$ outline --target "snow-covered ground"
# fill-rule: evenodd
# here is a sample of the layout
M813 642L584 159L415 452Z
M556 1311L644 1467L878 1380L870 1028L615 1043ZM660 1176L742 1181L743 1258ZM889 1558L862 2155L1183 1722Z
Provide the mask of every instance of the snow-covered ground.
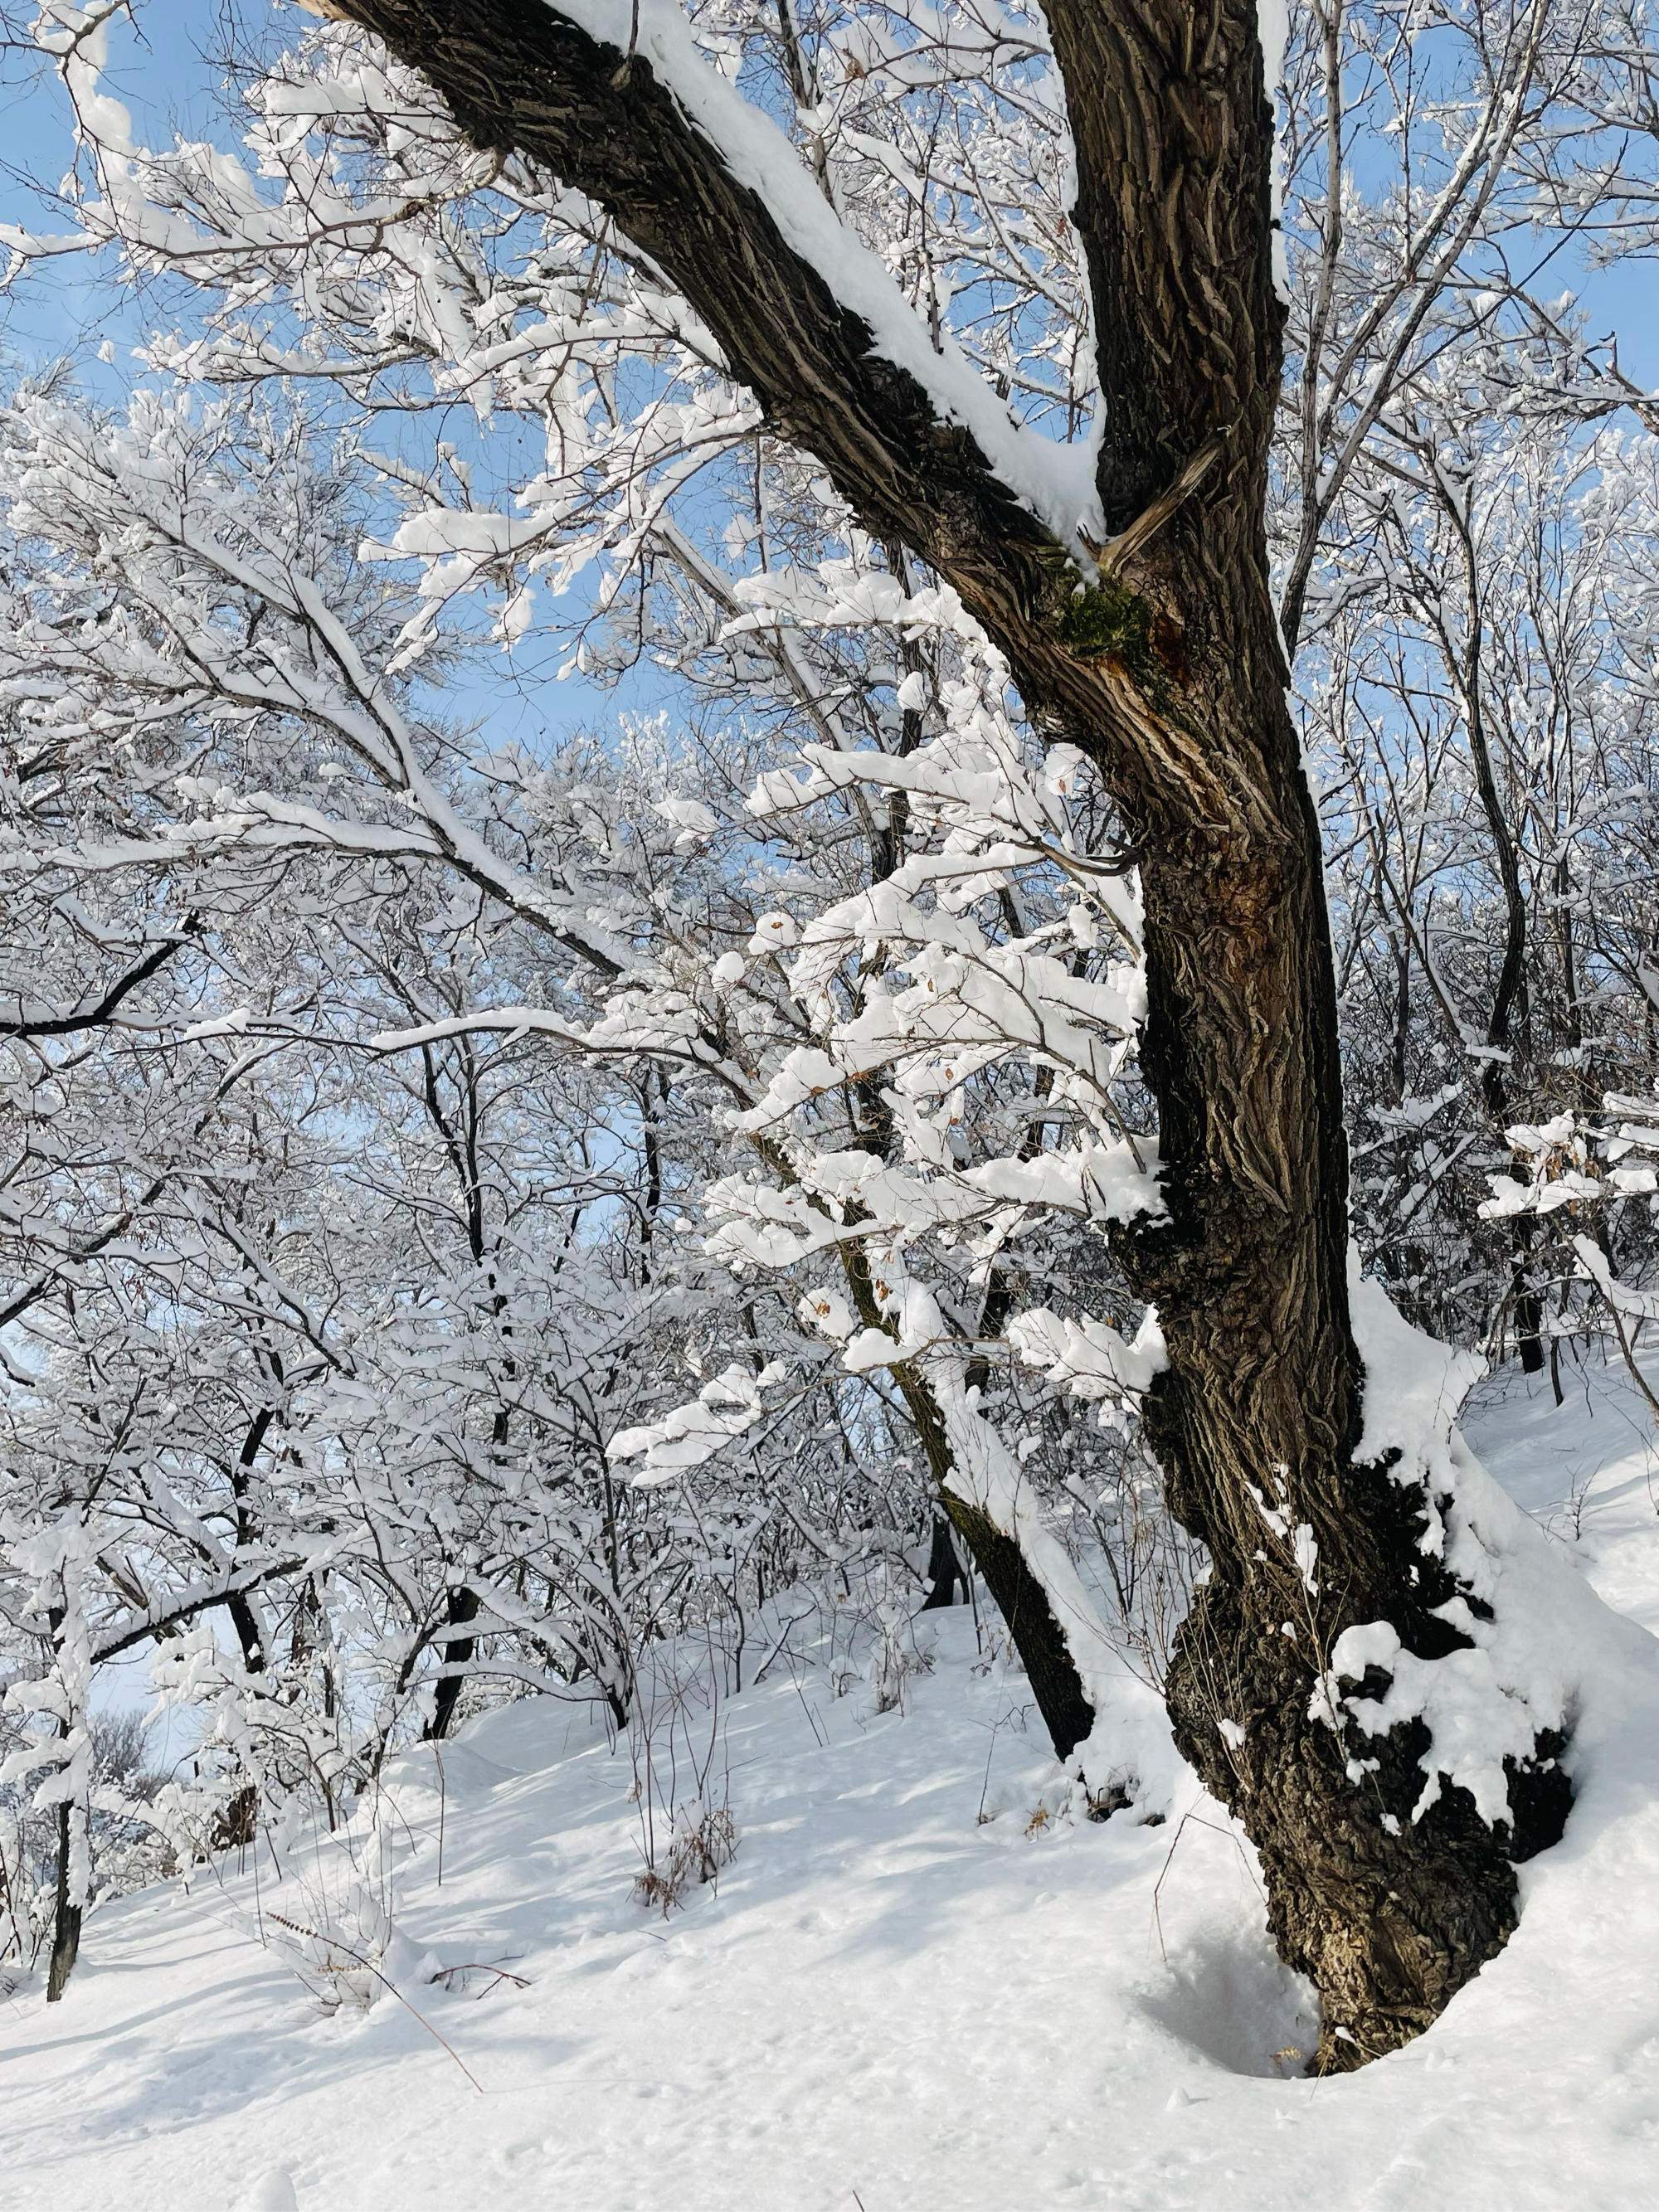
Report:
M270 1863L150 1893L94 1916L67 2001L48 2012L37 1987L0 2006L0 2204L9 2212L185 2212L297 2206L299 2212L626 2212L626 2208L926 2212L1040 2205L1127 2208L1638 2208L1659 2197L1659 1644L1613 1638L1608 1691L1582 1735L1577 1805L1564 1845L1526 1869L1520 1934L1425 2039L1351 2078L1310 2082L1285 2054L1312 2044L1304 1995L1273 1956L1249 1856L1188 1778L1163 1826L1032 1817L1062 1801L1037 1735L1022 1734L1019 1685L980 1665L969 1614L936 1616L935 1668L906 1683L904 1711L878 1715L867 1687L836 1697L827 1671L783 1668L724 1707L720 1771L741 1835L735 1861L666 1921L631 1901L641 1824L629 1760L557 1707L531 1701L493 1715L446 1751L441 1885L436 1765L428 1753L401 1761L380 1810L398 1933L386 1966L404 1996L326 2019L258 1929L276 1914L308 1923L339 1884L337 1854L299 1845L279 1886ZM1610 1604L1659 1635L1659 1462L1646 1410L1620 1374L1597 1374L1557 1409L1547 1388L1488 1387L1466 1426L1486 1463L1571 1553ZM479 1974L425 1982L433 1963L504 1962L526 1986Z

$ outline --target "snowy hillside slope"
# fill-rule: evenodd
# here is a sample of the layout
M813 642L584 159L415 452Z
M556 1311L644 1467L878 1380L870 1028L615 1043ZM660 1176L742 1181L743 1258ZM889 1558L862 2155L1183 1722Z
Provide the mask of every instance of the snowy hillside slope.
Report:
M540 1700L497 1712L446 1750L441 1887L436 1765L427 1753L402 1759L387 1790L396 1930L387 1970L429 2028L394 1997L325 2019L258 1928L312 1913L337 1862L324 1845L295 1847L280 1884L269 1862L137 1897L94 1917L69 1998L48 2013L37 1989L0 2006L0 2203L8 2212L298 2208L298 2212L947 2212L1019 2207L1206 2208L1628 2208L1653 2203L1659 2177L1659 1642L1614 1628L1579 1729L1578 1802L1564 1845L1524 1870L1521 1931L1426 2038L1353 2076L1314 2083L1292 2071L1314 2033L1304 1993L1273 1956L1249 1854L1183 1769L1165 1822L1073 1820L1038 1737L1020 1732L1020 1685L978 1665L972 1617L959 1609L937 1623L934 1671L908 1680L903 1711L878 1715L867 1686L836 1697L826 1669L772 1674L723 1709L737 1857L667 1921L631 1901L640 1826L628 1758ZM1468 1426L1476 1449L1629 1620L1659 1634L1659 1461L1642 1403L1617 1371L1597 1373L1557 1410L1547 1389L1488 1386ZM433 1965L506 1964L526 1986L478 1973L430 1983Z

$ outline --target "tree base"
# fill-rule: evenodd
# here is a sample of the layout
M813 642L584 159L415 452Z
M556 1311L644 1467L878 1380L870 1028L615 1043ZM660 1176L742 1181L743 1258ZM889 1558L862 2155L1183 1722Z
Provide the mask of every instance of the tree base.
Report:
M1551 1731L1539 1735L1530 1761L1509 1764L1510 1821L1489 1827L1468 1790L1443 1780L1438 1799L1415 1820L1431 1735L1419 1720L1354 1746L1310 1711L1317 1682L1290 1638L1244 1620L1233 1591L1206 1584L1178 1639L1167 1692L1178 1748L1249 1834L1260 1856L1268 1900L1268 1922L1282 1959L1312 1981L1321 2002L1323 2028L1311 2073L1348 2072L1419 2036L1506 1942L1518 1922L1516 1864L1559 1840L1571 1802L1571 1783L1556 1760L1564 1741ZM1243 1728L1237 1743L1218 1726L1224 1717Z
M81 1907L60 1903L56 1919L53 1946L49 1964L46 2002L54 2003L62 2000L77 1960L82 1915Z

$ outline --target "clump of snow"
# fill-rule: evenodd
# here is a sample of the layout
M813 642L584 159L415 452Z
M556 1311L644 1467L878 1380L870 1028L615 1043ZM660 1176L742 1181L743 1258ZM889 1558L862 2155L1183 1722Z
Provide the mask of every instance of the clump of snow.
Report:
M607 1456L617 1463L640 1458L643 1466L633 1479L642 1486L671 1480L702 1463L736 1438L748 1433L764 1416L763 1390L782 1379L782 1367L775 1362L758 1373L734 1363L702 1387L695 1401L675 1408L656 1423L622 1430L611 1440Z
M1285 55L1289 34L1288 0L1257 0L1257 27L1263 56L1265 88L1276 109L1276 126L1271 174L1271 195L1273 273L1275 290L1281 301L1290 302L1289 268L1281 223L1285 180L1285 125L1287 111L1285 82Z
M1380 1285L1362 1278L1354 1265L1350 1286L1354 1333L1366 1370L1360 1460L1391 1460L1394 1480L1422 1486L1427 1522L1420 1548L1442 1562L1484 1611L1458 1595L1436 1609L1471 1643L1442 1657L1427 1661L1403 1650L1394 1627L1382 1621L1352 1626L1336 1640L1310 1702L1311 1715L1334 1728L1351 1722L1364 1736L1379 1737L1401 1723L1420 1717L1432 1738L1421 1760L1425 1783L1412 1814L1420 1819L1449 1783L1468 1790L1482 1818L1493 1825L1509 1817L1506 1762L1528 1759L1541 1731L1573 1732L1595 1670L1618 1667L1626 1644L1618 1622L1481 1465L1454 1425L1460 1405L1483 1370L1479 1358L1439 1344L1403 1321ZM1353 1688L1374 1666L1390 1677L1382 1694L1367 1697Z
M298 2212L298 2203L290 2174L287 2167L275 2167L258 2178L239 2203L248 2212Z
M1120 1400L1127 1395L1144 1393L1167 1365L1167 1351L1155 1310L1148 1310L1132 1340L1126 1340L1115 1328L1083 1315L1075 1320L1058 1316L1046 1307L1032 1307L1016 1316L1008 1329L1009 1341L1019 1359L1043 1371L1050 1380L1080 1398Z

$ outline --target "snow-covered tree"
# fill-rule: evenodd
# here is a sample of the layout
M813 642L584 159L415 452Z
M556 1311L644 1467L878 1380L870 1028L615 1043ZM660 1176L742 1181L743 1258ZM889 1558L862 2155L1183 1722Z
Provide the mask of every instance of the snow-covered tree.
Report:
M31 1148L15 1273L40 1341L15 1378L21 1411L118 1371L142 1425L121 1464L190 1468L165 1559L98 1598L222 1707L244 1773L286 1712L371 1762L405 1699L438 1731L475 1674L581 1680L625 1707L630 1653L679 1590L741 1608L779 1513L819 1557L902 1550L941 1507L999 1600L1059 1747L1106 1764L1121 1649L1146 1623L1109 1619L1110 1495L1133 1499L1150 1446L1172 1512L1209 1565L1164 1683L1181 1747L1258 1844L1280 1946L1321 1990L1327 2067L1351 2065L1420 2029L1514 1924L1514 1859L1559 1833L1561 1699L1527 1675L1471 1472L1443 1434L1401 1429L1366 1384L1403 1340L1374 1285L1352 1290L1337 969L1285 650L1306 641L1305 732L1348 778L1344 976L1380 940L1441 996L1493 1134L1513 1103L1517 783L1499 781L1500 722L1529 760L1526 684L1493 657L1549 658L1555 631L1535 604L1495 619L1480 569L1526 501L1490 501L1459 407L1582 431L1632 398L1620 370L1514 260L1526 224L1642 210L1643 24L1555 0L1501 12L1316 6L1289 25L1242 6L852 6L330 0L331 24L242 66L246 143L146 147L101 76L114 9L50 0L38 32L73 101L80 143L59 229L12 236L19 270L109 246L153 304L144 389L113 414L42 384L8 412L15 842L4 855L42 951L15 983L27 1112L105 1087L119 1105ZM466 728L468 691L538 658L593 684L647 672L688 726L532 748ZM1498 954L1436 965L1421 854L1470 790L1485 833L1449 866L1500 886ZM18 1571L68 1513L102 1562L112 1501L74 1423L35 1420ZM200 1331L238 1408L219 1459L166 1430ZM1436 654L1435 799L1378 806ZM1444 1697L1480 1676L1479 1756L1458 1753ZM291 1594L288 1685L276 1686L272 1584ZM1379 128L1398 163L1353 180L1355 143ZM688 1504L660 1546L648 1500L664 1480ZM235 1601L238 1652L191 1624Z

